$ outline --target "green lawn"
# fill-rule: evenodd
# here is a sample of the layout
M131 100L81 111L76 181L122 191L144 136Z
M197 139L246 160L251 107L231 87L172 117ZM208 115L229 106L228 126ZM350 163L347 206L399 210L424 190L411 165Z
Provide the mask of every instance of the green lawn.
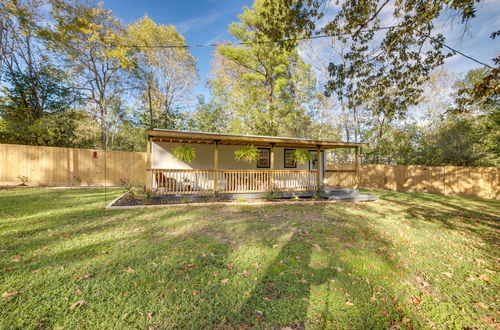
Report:
M0 190L0 328L162 328L166 327L215 328L277 327L304 328L387 328L393 325L402 327L493 328L499 326L499 277L496 267L499 263L499 233L500 201L434 195L377 191L382 200L368 203L227 206L223 205L129 210L105 210L104 190L74 189L28 189ZM119 191L108 191L107 200L117 197Z

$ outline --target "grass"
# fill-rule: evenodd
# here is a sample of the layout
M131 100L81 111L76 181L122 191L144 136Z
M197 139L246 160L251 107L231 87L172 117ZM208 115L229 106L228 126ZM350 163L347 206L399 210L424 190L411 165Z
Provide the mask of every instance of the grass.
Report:
M244 328L248 327L333 328L386 328L397 325L403 328L498 328L499 277L497 273L500 201L412 193L380 192L381 200L370 203L226 206L222 205L128 210L104 210L105 196L103 190L75 189L70 190L22 188L13 190L0 190L0 328L171 328ZM107 201L119 195L119 191L108 191Z

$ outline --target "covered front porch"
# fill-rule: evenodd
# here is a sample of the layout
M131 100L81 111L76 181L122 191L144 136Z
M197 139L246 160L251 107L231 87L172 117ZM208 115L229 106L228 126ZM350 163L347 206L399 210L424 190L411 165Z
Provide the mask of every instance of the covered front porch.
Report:
M360 149L363 144L306 139L277 137L209 133L163 130L149 130L148 135L148 153L147 186L158 195L192 195L225 194L320 191L326 181L326 150L341 148L354 148L355 160L353 168L345 171L355 172L357 179L359 175L359 159ZM259 150L259 158L254 164L237 162L234 158L235 151L243 146L256 146ZM190 164L174 158L172 149L180 145L190 145L197 154L197 159ZM297 149L307 150L313 156L307 163L299 164L290 159L290 154ZM352 188L357 188L357 181Z

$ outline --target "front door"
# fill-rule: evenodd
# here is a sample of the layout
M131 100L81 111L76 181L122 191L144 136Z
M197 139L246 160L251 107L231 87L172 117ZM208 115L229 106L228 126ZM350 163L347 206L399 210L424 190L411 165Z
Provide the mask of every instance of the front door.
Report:
M317 156L317 150L310 150L310 152L313 156L311 160L309 160L309 169L312 170L317 170L318 161ZM320 173L321 178L321 182L324 182L326 166L325 154L323 150L321 151L320 152L321 165L321 175Z

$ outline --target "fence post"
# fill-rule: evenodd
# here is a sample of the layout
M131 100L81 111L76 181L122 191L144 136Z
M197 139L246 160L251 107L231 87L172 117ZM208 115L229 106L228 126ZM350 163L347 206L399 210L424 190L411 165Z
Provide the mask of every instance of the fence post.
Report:
M151 165L152 159L151 161L152 153L152 148L151 141L148 137L147 145L146 162L146 180L145 184L147 189L153 189L153 177L151 169Z
M359 147L355 147L355 184L354 189L358 189L359 185Z

